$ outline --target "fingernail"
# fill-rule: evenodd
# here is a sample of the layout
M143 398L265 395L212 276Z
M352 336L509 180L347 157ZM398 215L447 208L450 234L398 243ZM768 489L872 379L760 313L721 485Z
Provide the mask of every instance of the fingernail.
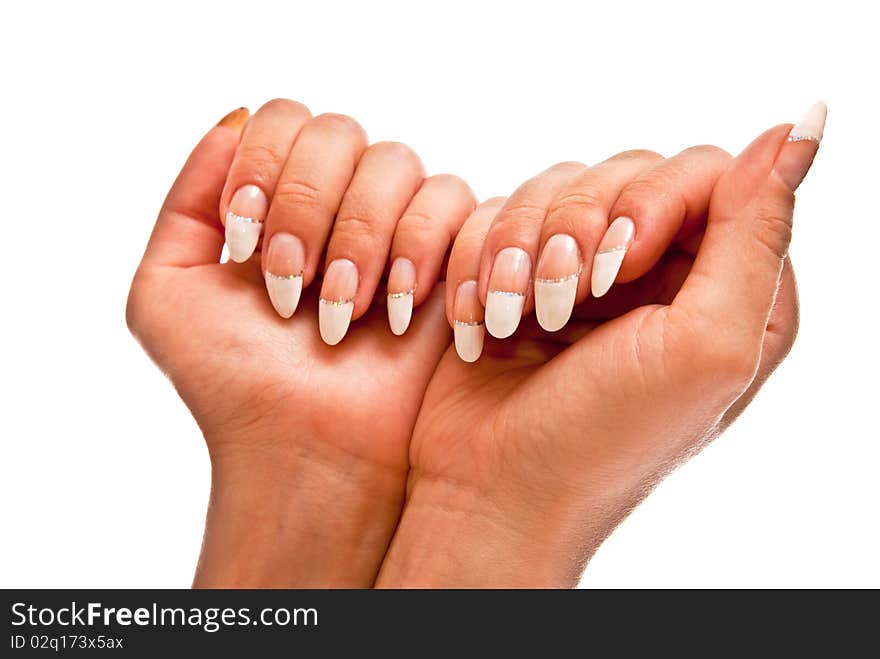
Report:
M774 165L775 172L788 188L793 191L797 189L807 174L817 153L820 142L823 136L827 110L825 103L820 102L813 105L789 133L787 141L780 150Z
M618 273L627 251L634 238L634 223L629 217L618 217L609 226L600 243L593 261L591 281L592 295L597 298L605 295L614 282Z
M348 259L337 259L330 263L325 272L319 303L319 328L322 339L329 345L336 345L344 338L349 326L354 306L353 302L358 286L358 271L356 265Z
M483 348L484 338L484 315L483 308L479 301L478 286L476 280L468 280L461 283L457 289L453 307L454 329L454 338L456 350L461 359L466 362L474 362L479 358Z
M495 338L506 338L514 333L520 321L531 270L530 258L524 250L514 247L508 247L497 253L489 280L485 316L486 330Z
M266 255L266 268L264 273L268 294L273 306L278 314L284 318L290 318L296 310L300 298L302 287L302 275L305 263L305 249L301 240L292 234L280 232L273 235L269 243Z
M810 108L794 126L788 135L788 140L794 142L806 140L820 142L822 138L827 115L827 106L821 102L817 102Z
M268 207L267 197L259 187L254 185L247 185L238 189L234 194L230 202L226 218L225 234L230 256L233 261L240 263L247 261L253 253L259 240L262 224L265 218Z
M545 245L538 263L534 287L536 314L540 326L547 331L556 331L564 327L570 318L574 304L578 285L581 260L577 243L573 237L563 234L558 234L551 237Z
M402 335L410 324L413 306L413 299L416 283L416 272L414 264L408 259L399 257L394 260L389 274L387 303L389 323L394 335Z
M216 125L230 128L240 133L250 116L249 111L246 107L241 107L227 114Z

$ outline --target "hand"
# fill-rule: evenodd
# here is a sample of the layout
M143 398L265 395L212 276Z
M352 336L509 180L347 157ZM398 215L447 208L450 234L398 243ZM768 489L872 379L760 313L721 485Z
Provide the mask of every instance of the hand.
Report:
M820 104L793 129L789 124L767 131L734 160L718 149L699 146L666 161L651 152L626 152L592 168L564 162L525 184L505 202L496 199L480 206L466 223L454 245L447 277L447 313L461 358L448 350L431 381L414 431L406 509L377 583L381 585L451 586L574 586L597 546L662 477L722 431L744 408L791 347L797 326L797 297L788 251L795 190L814 159L826 112ZM556 334L543 333L531 316L515 329L536 302L538 322ZM488 341L482 356L484 309L486 330L504 341ZM534 300L528 283L536 261Z
M424 390L449 340L441 293L432 291L450 241L475 205L471 191L460 179L444 175L425 179L420 160L406 145L385 142L367 146L366 135L354 120L337 114L312 117L303 105L281 99L267 103L250 119L245 109L229 115L199 142L167 197L131 289L127 313L129 327L162 370L167 373L203 431L212 461L212 491L196 585L371 586L400 513L408 464L408 444ZM394 264L389 283L395 332L407 334L397 338L388 330L381 306L369 308L390 256ZM224 239L222 217L233 262L218 263ZM412 304L424 307L407 331ZM320 314L314 282L322 269ZM264 251L252 259L263 226ZM264 277L275 309L263 290ZM345 341L350 318L356 322Z

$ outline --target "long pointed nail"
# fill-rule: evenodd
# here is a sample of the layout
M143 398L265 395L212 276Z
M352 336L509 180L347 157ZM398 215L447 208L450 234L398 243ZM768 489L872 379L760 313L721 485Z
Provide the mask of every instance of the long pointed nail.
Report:
M634 223L629 217L619 217L611 223L600 243L593 261L591 280L592 295L597 298L605 295L613 284L616 278L627 251L634 238Z
M325 272L319 303L319 328L322 339L329 345L336 345L344 338L350 325L358 283L358 271L356 265L348 259L337 259L330 263Z
M819 148L819 144L824 134L824 128L827 115L827 106L820 102L813 105L795 126L791 130L786 142L780 150L773 169L791 191L796 190L803 180L810 168Z
M247 261L253 253L258 243L262 227L268 208L268 201L264 192L258 187L254 185L246 185L237 190L230 201L226 219L225 235L231 260L240 263Z
M408 259L399 257L394 260L389 274L387 303L389 323L392 333L398 336L404 334L410 324L413 307L413 300L416 283L416 272L414 264Z
M827 106L822 102L817 102L807 111L789 133L788 140L793 142L806 140L811 141L820 142L823 136L827 113Z
M537 268L534 287L536 316L541 327L547 331L556 331L564 327L570 318L575 300L578 286L581 261L577 243L573 237L563 234L558 234L551 237L544 246Z
M520 322L531 271L531 263L528 254L520 248L509 247L503 249L496 255L489 281L485 314L486 330L495 338L507 338L514 333Z
M480 356L483 348L485 331L484 324L484 312L479 300L477 282L473 280L468 280L461 283L456 292L453 311L454 325L454 337L456 350L460 358L466 362L475 362Z
M301 294L305 261L305 249L300 239L288 233L281 232L273 234L270 240L266 255L266 268L264 274L269 297L277 313L284 318L290 318L296 310Z

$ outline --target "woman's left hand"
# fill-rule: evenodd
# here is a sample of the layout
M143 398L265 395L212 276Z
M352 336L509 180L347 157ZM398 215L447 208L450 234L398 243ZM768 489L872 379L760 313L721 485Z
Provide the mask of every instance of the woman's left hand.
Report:
M300 103L275 99L247 120L247 112L234 113L209 132L194 150L167 198L131 288L127 315L130 328L177 389L203 431L212 463L212 489L203 547L195 582L199 586L372 586L400 513L404 494L410 436L427 383L450 340L442 309L442 294L433 288L450 240L474 206L473 194L461 180L450 176L424 177L421 162L412 150L398 142L368 145L363 131L352 119L338 115L312 116ZM392 335L383 305L370 304L388 266L389 256L409 258L416 266L405 286L414 289L418 313L403 336ZM219 264L226 211L242 215L246 201L261 214L226 231L236 262ZM263 222L268 250L251 258ZM302 299L273 285L276 281L302 286ZM323 298L319 333L318 288ZM249 245L241 242L255 228Z

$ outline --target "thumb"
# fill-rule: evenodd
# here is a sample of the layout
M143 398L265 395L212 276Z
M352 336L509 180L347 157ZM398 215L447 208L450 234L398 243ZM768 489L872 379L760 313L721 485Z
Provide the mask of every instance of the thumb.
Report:
M192 152L173 185L161 210L144 256L144 263L185 267L218 262L224 239L223 229L218 216L219 200L231 161L238 145L242 129L249 116L247 109L241 108L227 115L205 135Z
M755 347L758 355L774 301L784 260L790 243L795 190L806 174L817 152L825 123L826 107L818 102L796 126L782 125L771 129L760 136L737 157L719 180L712 194L706 232L690 274L673 302L672 308L685 312L689 318L707 321L715 340L729 340L731 345Z

